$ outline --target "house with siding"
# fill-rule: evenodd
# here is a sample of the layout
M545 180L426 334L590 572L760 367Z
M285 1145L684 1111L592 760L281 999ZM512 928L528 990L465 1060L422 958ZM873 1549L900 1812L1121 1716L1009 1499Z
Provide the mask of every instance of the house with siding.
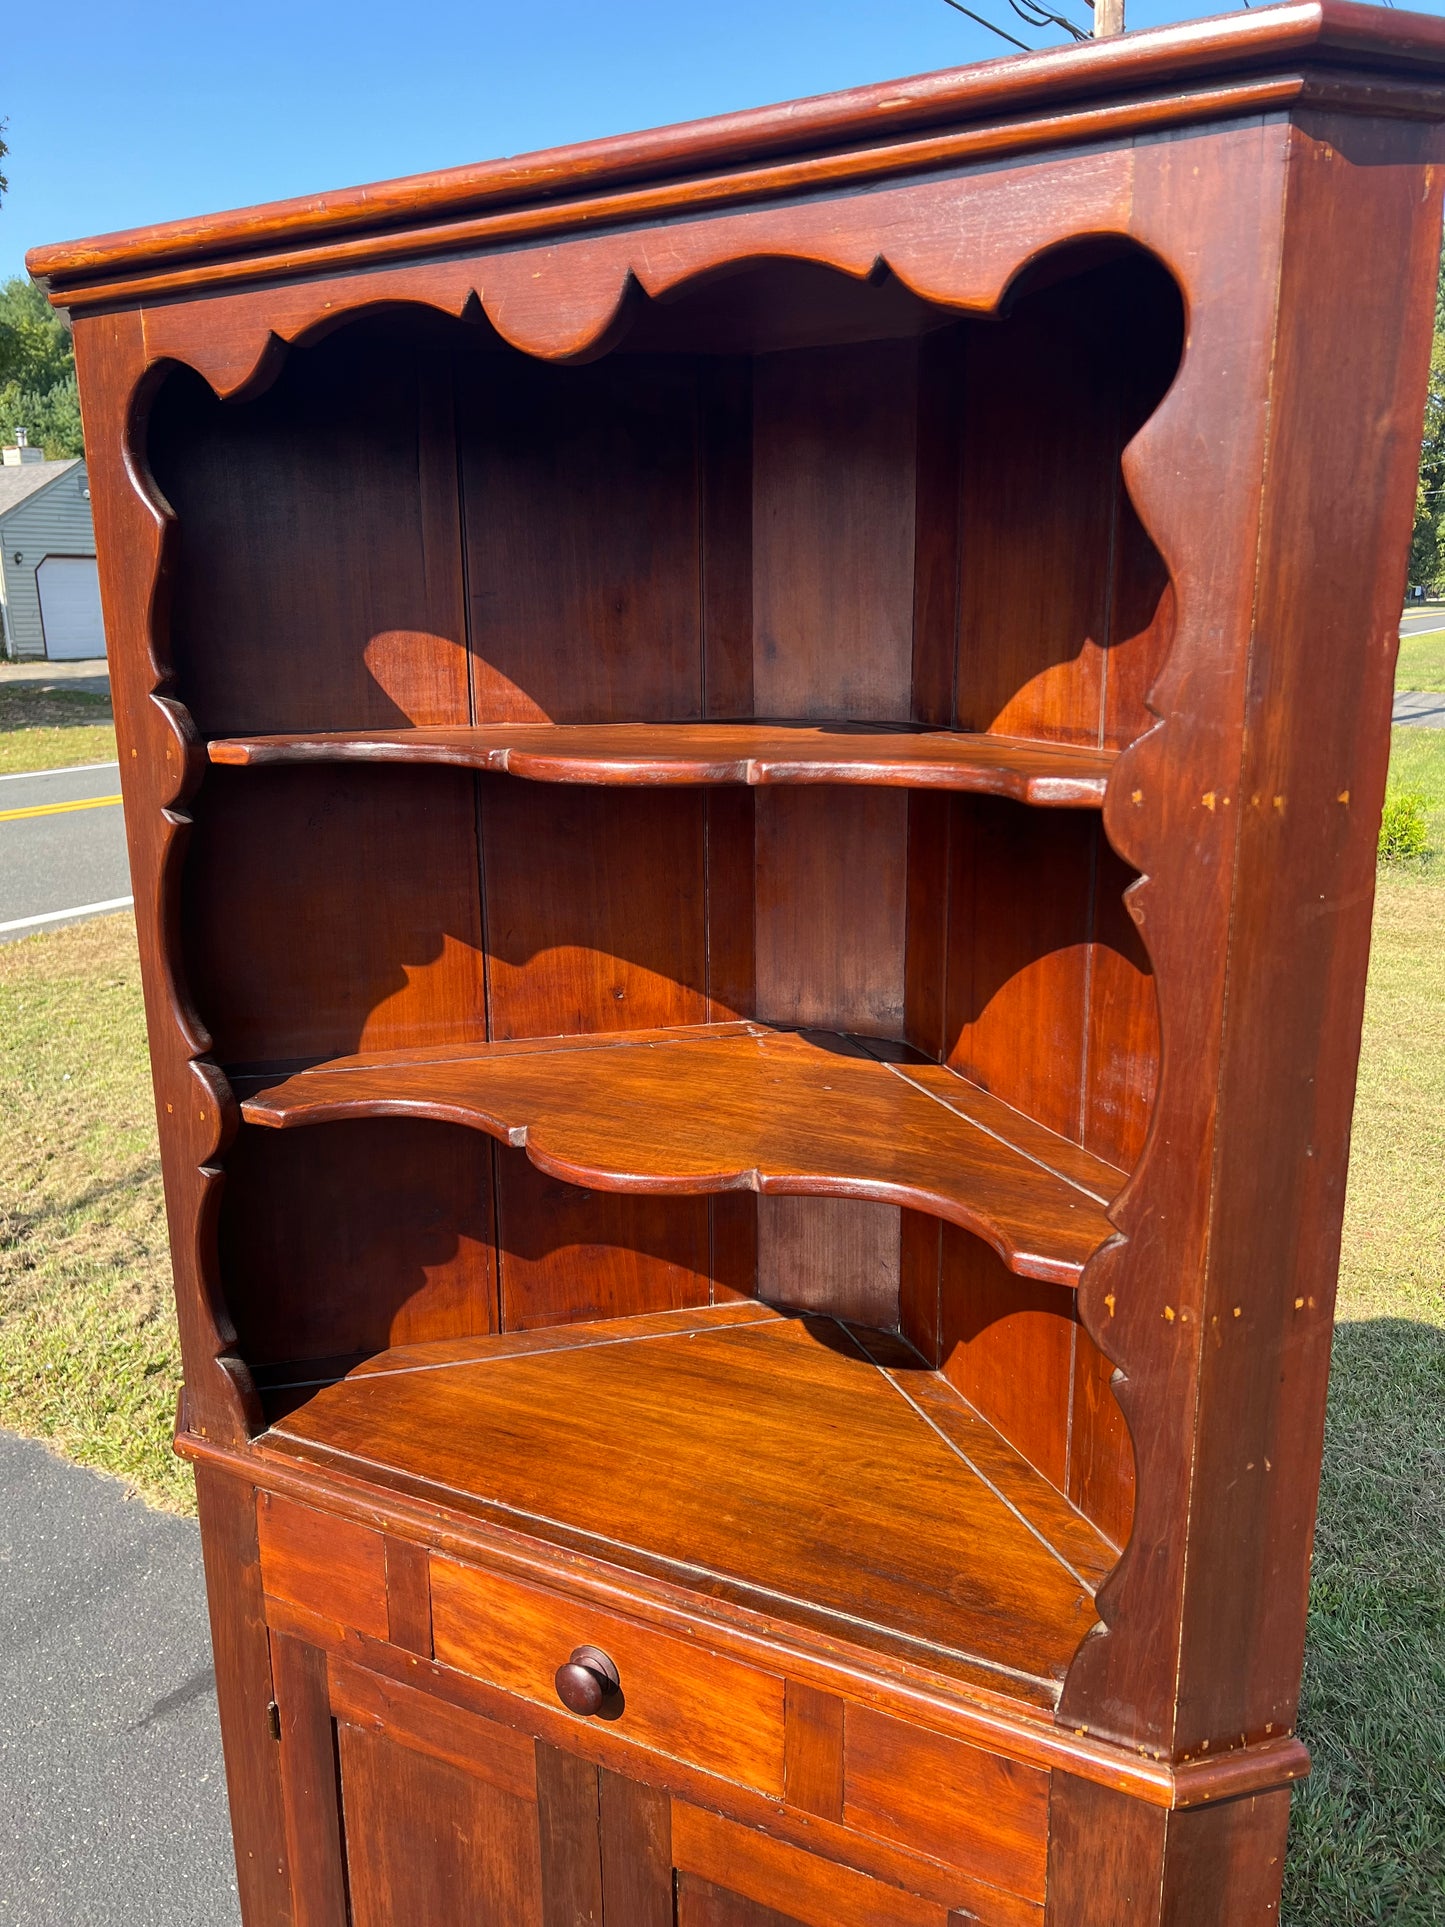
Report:
M72 659L98 657L104 653L90 496L85 462L80 459L49 461L17 437L18 446L0 449L0 628L3 632L3 654L10 659Z

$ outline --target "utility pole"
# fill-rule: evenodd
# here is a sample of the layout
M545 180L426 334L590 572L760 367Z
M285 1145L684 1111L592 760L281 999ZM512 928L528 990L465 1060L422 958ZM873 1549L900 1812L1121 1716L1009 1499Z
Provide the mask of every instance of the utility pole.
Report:
M1103 37L1122 33L1124 29L1125 0L1093 0L1093 37Z

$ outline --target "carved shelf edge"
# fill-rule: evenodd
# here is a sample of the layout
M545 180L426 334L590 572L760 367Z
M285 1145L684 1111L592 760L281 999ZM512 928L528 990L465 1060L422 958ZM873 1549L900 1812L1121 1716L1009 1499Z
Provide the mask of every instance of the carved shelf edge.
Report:
M424 1117L480 1129L527 1154L537 1168L571 1183L608 1190L698 1195L730 1191L856 1197L922 1210L979 1235L1017 1275L1074 1286L1087 1260L1112 1233L1105 1208L1123 1185L1124 1173L1016 1111L957 1074L897 1045L833 1034L777 1031L746 1023L494 1044L336 1060L280 1078L235 1077L245 1120L283 1129L334 1120L389 1116Z
M1117 752L985 734L835 722L662 722L615 724L516 723L220 738L208 745L211 763L232 766L341 762L427 764L471 768L545 782L608 785L722 785L845 784L954 790L994 795L1037 806L1100 808Z

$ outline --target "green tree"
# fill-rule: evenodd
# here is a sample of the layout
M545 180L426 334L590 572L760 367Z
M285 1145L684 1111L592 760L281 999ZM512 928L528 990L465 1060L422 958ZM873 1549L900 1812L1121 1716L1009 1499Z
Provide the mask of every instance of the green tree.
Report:
M1442 262L1436 312L1409 567L1410 584L1423 584L1431 593L1445 592L1445 261Z
M81 455L84 451L70 335L39 289L25 277L15 277L0 286L0 439L11 443L17 429L24 429L30 441L52 459Z

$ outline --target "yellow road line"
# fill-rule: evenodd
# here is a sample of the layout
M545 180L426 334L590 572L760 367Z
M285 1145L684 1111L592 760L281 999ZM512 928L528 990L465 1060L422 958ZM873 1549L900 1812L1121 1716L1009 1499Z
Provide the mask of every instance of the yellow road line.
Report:
M0 811L0 822L116 805L122 802L121 795L117 794L97 798L33 806Z

